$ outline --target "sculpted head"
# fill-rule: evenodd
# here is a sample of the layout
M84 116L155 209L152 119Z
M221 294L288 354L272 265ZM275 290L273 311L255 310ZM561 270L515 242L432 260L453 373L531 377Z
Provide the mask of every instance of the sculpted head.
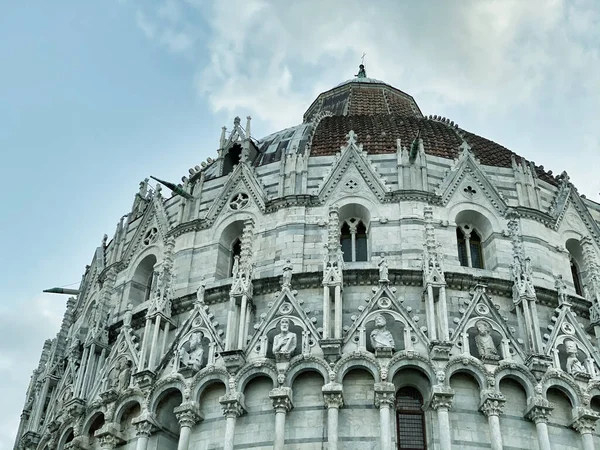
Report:
M382 314L378 314L375 318L375 326L380 328L385 327L386 323L386 319L385 318Z
M573 340L568 339L564 341L565 347L567 354L572 355L576 355L578 352L578 348L576 344Z
M280 322L280 330L283 332L288 332L289 330L289 319L285 318L282 318Z
M477 330L480 335L485 335L489 334L491 328L487 321L483 320L478 320L475 325Z

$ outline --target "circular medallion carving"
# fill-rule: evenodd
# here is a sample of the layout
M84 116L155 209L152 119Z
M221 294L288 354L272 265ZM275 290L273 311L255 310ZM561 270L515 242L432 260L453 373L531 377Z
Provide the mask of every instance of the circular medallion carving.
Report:
M562 331L567 334L569 334L571 335L575 333L575 329L574 328L570 323L566 322L564 322L561 326Z
M478 314L485 315L489 314L489 308L484 304L481 303L477 304L475 308Z
M240 210L248 206L249 202L249 198L248 194L242 192L233 195L229 203L229 205L230 209L235 211Z
M143 240L144 245L148 246L156 241L158 236L158 231L156 227L154 227L150 229L145 233Z
M290 303L286 302L285 302L281 304L279 308L279 313L283 315L285 315L291 313L293 309L293 307Z
M381 297L377 302L379 307L383 309L387 309L391 306L391 302L389 298L385 297Z

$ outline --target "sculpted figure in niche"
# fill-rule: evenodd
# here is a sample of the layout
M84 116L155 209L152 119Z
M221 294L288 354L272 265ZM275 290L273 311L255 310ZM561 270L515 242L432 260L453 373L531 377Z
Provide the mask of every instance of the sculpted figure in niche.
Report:
M395 349L395 343L392 335L390 331L386 327L386 319L382 314L378 314L375 318L375 328L370 335L370 339L372 347L376 350L381 349Z
M280 322L280 333L275 336L273 342L273 352L277 358L288 358L293 353L296 348L297 344L297 338L296 334L289 331L289 319L283 318Z
M384 253L380 253L380 262L378 263L379 269L379 280L381 281L385 281L385 282L389 281L389 275L388 264Z
M189 368L193 369L196 372L202 368L204 350L202 344L203 334L201 331L197 331L190 336L187 347L185 345L181 348L179 357L180 367Z
M491 328L487 321L483 320L478 320L475 324L478 333L475 337L475 342L480 358L485 359L500 359L498 354L492 337L490 333Z
M587 374L587 371L583 364L579 361L578 356L578 348L575 342L571 340L565 340L564 343L567 355L566 368L567 372L571 374L582 373Z
M128 359L122 359L120 364L120 368L118 378L118 384L117 386L119 391L123 391L129 388L131 379L132 372L131 368L133 363Z
M290 287L292 278L293 267L290 259L287 259L283 269L282 283L283 287Z

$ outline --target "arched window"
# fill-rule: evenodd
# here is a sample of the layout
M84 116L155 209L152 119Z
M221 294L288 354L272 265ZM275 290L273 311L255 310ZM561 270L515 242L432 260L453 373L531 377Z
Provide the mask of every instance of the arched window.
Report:
M343 258L345 262L368 261L368 247L367 228L361 219L355 218L351 218L344 221L341 228L341 233L340 242L343 254Z
M423 403L423 399L419 391L412 387L403 387L396 393L396 416L398 443L398 449L411 450L426 450L426 440L424 414L422 409Z
M128 302L135 306L150 299L152 291L155 277L154 267L157 261L156 257L153 255L148 255L140 262L136 269L130 286Z
M581 274L577 263L574 258L570 255L570 266L574 287L575 291L577 295L583 296L583 292L581 278Z
M233 269L235 258L235 256L240 256L241 254L241 240L238 238L233 242L230 254L230 263L229 276L233 276Z
M580 296L584 296L583 284L585 273L581 270L587 268L583 265L583 252L580 241L576 239L570 239L564 244L569 254L570 271L572 276L573 286L576 294Z
M458 256L461 266L483 269L484 265L482 247L482 240L480 234L469 224L457 227L457 240Z

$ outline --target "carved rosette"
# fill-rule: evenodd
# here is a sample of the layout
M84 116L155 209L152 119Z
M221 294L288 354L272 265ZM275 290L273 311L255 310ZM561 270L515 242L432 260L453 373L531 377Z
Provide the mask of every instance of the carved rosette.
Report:
M597 422L600 418L600 415L596 412L592 410L584 408L578 408L575 419L572 421L571 426L582 435L587 434L594 434Z
M502 414L505 405L506 399L504 395L499 392L488 392L484 394L482 402L480 406L480 410L486 417L493 416L498 416Z
M535 397L525 413L525 417L530 420L536 424L541 423L547 423L548 419L550 416L554 407L554 405L541 397L537 396L539 397Z
M243 404L243 394L239 393L232 393L220 397L219 401L222 407L223 415L227 418L236 418L241 416L245 411Z
M395 387L393 383L385 382L381 382L379 383L375 383L374 389L375 393L374 403L376 407L381 408L393 408L395 405Z
M286 413L290 411L293 407L292 396L292 392L291 388L285 387L279 387L270 391L269 396L271 398L276 414L281 412Z
M204 417L197 404L193 402L186 402L175 408L174 412L179 423L182 428L185 427L191 428L197 423L201 421Z

